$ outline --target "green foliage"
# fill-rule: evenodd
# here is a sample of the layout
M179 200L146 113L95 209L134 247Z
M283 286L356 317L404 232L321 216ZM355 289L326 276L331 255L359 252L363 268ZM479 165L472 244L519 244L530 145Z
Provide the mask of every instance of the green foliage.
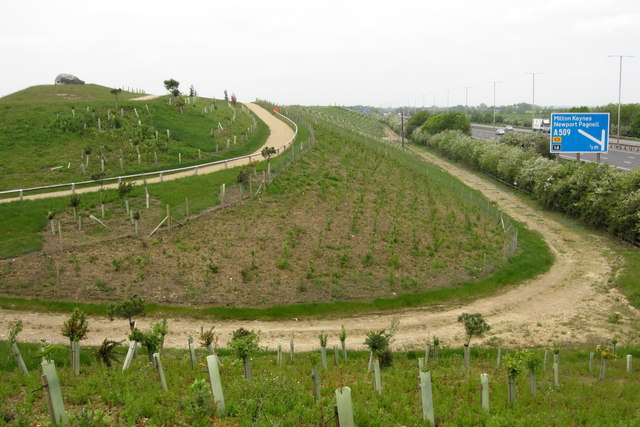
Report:
M339 338L341 342L345 342L347 337L347 333L345 328L343 324L341 327L341 331L339 337Z
M70 198L69 202L69 206L76 208L80 205L81 200L79 195L75 194L73 194Z
M19 333L23 330L23 323L21 319L16 319L16 320L10 323L9 324L9 331L8 336L9 342L13 344L17 341L17 337Z
M120 199L124 199L128 198L129 194L133 191L135 183L134 182L130 182L120 181L117 188L117 192Z
M73 311L69 319L64 322L61 333L71 341L79 341L85 339L87 334L88 328L88 322L86 319L86 315L83 311L76 307Z
M276 154L276 149L273 147L265 147L261 152L262 157L268 160L271 157Z
M164 318L159 321L152 324L151 327L151 332L160 338L160 348L162 348L164 343L164 339L168 332L168 323L166 318Z
M156 333L153 329L146 332L141 331L136 327L128 337L130 341L135 341L139 343L147 350L149 361L152 362L153 360L153 354L158 352L162 343L162 337Z
M168 79L163 82L166 90L171 93L172 91L177 90L179 86L179 82L174 79Z
M112 320L116 317L128 319L132 332L135 328L135 321L133 321L133 317L144 314L145 310L145 303L143 298L135 296L128 297L128 299L118 303L112 303L107 306L107 316Z
M94 353L94 357L98 362L103 364L107 367L112 367L114 363L119 362L118 359L114 353L114 351L122 342L113 341L105 338L100 346L96 349Z
M469 344L473 336L481 336L486 332L490 330L490 326L486 322L481 313L470 314L466 313L462 313L457 319L458 323L462 323L465 329L467 336L467 345Z
M327 343L328 335L323 333L320 333L318 337L319 338L320 346L322 347L326 347Z
M397 329L398 323L395 319L389 330L384 329L376 331L370 331L366 333L366 337L364 343L372 353L374 357L378 358L381 367L388 367L392 365L393 361L393 355L390 348L391 341Z
M54 351L54 347L49 341L45 339L41 339L40 342L40 348L38 352L38 356L47 361L53 360L52 359L52 354Z
M523 371L528 359L528 353L519 350L514 352L510 352L504 359L504 363L508 376L513 378L517 378Z
M189 414L192 418L192 422L197 423L196 425L207 425L203 423L203 419L207 419L213 417L216 411L216 406L211 391L210 387L207 381L203 379L196 379L189 387L189 392L188 396L187 407Z
M199 337L201 342L202 347L207 347L212 344L217 344L218 338L218 334L214 333L215 326L212 326L209 330L205 331L202 326Z
M432 116L427 119L421 127L420 129L430 135L434 135L446 130L459 131L467 135L471 134L470 122L464 114L458 113L446 113Z
M540 368L542 364L542 360L539 354L533 351L529 350L522 350L524 357L524 363L530 373L537 373Z
M421 127L432 115L428 110L423 110L415 114L410 117L405 126L405 132L407 137L411 138L413 131Z
M252 330L250 331L241 327L233 332L231 341L228 342L228 345L239 359L244 359L250 357L259 351L259 337L257 333Z

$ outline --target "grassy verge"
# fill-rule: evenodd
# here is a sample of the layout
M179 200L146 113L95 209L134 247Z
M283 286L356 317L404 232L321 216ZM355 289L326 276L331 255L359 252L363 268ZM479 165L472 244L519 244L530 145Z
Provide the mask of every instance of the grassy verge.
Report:
M196 370L191 367L188 352L181 350L164 350L162 359L168 391L163 393L155 371L142 350L127 371L120 372L125 348L115 349L120 362L110 369L97 364L92 358L93 348L81 348L81 376L75 377L69 365L69 349L58 346L53 353L62 391L67 416L71 425L107 426L112 425L296 425L333 425L335 389L350 386L355 424L361 426L398 425L430 425L422 419L417 377L417 359L425 354L421 351L393 352L394 365L381 371L382 394L374 391L372 374L367 373L368 351L349 351L347 360L341 358L337 367L330 363L327 369L320 368L320 399L314 400L310 369L318 363L318 353L297 353L292 363L285 353L283 365L278 366L274 352L261 352L251 357L252 381L245 380L242 375L242 363L226 349L218 350L221 380L226 406L226 414L216 410L207 381L205 352L198 348ZM636 425L638 421L637 398L640 388L636 375L625 373L624 359L608 361L605 380L598 380L598 368L588 371L589 348L561 349L560 388L553 387L553 375L550 369L538 368L536 395L529 391L528 373L525 367L517 379L517 397L515 403L508 403L506 369L496 369L496 349L472 347L470 369L463 369L462 350L442 348L436 362L432 357L426 368L431 372L435 422L440 426L471 425L548 425L551 419L554 425ZM30 373L19 375L13 358L1 358L0 365L3 380L0 385L0 422L10 425L48 425L48 416L41 385L36 345L19 344ZM479 373L488 373L490 378L490 412L485 412L478 401ZM638 349L620 349L620 354L640 355ZM0 341L0 353L9 354L9 344ZM532 352L541 360L543 350L535 347ZM361 346L347 338L347 347ZM202 383L201 392L193 385L197 379ZM337 341L333 335L330 345Z

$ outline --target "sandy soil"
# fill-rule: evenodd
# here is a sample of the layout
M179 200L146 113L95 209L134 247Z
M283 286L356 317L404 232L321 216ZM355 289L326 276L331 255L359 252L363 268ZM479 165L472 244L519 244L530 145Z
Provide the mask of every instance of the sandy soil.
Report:
M142 101L155 99L160 97L160 95L144 95L144 96L128 99L131 101Z
M262 120L266 123L270 130L270 134L264 144L250 155L260 156L253 160L260 160L264 159L260 155L262 149L268 146L277 148L282 146L290 140L294 134L293 130L285 123L274 116L270 112L255 104L247 102L246 106ZM173 180L196 174L206 174L215 172L223 169L236 167L249 163L250 158L243 158L225 163L212 165L182 172L164 175L163 181ZM71 190L60 191L24 196L26 200L54 197L61 197L71 195ZM79 194L98 191L100 186L75 189L75 193ZM0 203L4 203L19 200L19 196L14 198L0 199ZM154 183L161 182L160 177L146 179L147 183ZM117 183L104 185L104 189L114 189L118 187ZM133 181L137 185L144 185L143 180Z
M430 155L424 155L432 162L447 170L497 203L503 211L542 234L556 257L556 262L549 272L520 285L493 296L460 306L443 306L435 308L405 310L400 312L352 316L322 320L292 320L272 322L252 321L239 322L181 319L169 319L170 329L166 344L171 347L185 347L189 335L196 337L201 326L215 325L223 345L228 341L231 331L241 326L260 331L262 344L272 349L280 342L287 343L293 334L298 349L309 350L319 347L317 335L321 332L329 333L329 344L337 343L340 326L344 324L348 332L347 344L351 348L361 348L366 331L387 328L395 317L401 322L393 345L399 349L423 348L425 341L435 335L441 338L446 346L459 345L463 340L463 328L455 320L461 312L482 312L493 330L483 339L516 345L586 342L606 342L617 334L625 344L628 339L637 339L634 329L638 327L640 316L619 292L608 285L614 262L608 247L611 243L607 238L569 229L543 212L530 207L512 195L484 179ZM65 342L58 330L68 315L29 313L0 310L0 339L6 339L7 322L20 317L26 325L20 337L23 341L36 341L44 337L55 342ZM103 318L91 318L88 344L96 344L105 338L124 339L127 333L127 322L120 320L112 322ZM622 312L624 323L615 325L607 322L607 316L613 312ZM145 329L154 319L145 318L138 322Z

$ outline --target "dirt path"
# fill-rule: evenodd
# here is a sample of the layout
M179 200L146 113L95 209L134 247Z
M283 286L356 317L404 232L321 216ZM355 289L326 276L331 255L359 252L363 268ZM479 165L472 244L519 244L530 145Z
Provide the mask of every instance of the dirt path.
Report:
M280 342L285 343L294 335L297 349L310 350L318 347L317 335L321 332L328 332L330 345L338 341L337 336L341 325L345 325L349 335L347 341L350 348L361 348L366 331L387 328L395 317L401 322L394 344L399 349L423 347L426 339L435 335L443 339L444 345L459 345L463 339L462 327L455 320L461 312L482 312L493 330L484 339L496 339L509 345L548 344L555 342L606 342L616 333L624 343L627 335L638 323L638 312L630 307L621 293L607 286L613 264L607 250L609 241L605 238L572 231L542 212L531 208L494 184L428 154L423 154L428 160L447 170L469 185L482 191L490 200L494 200L506 213L542 234L556 257L556 262L549 272L525 283L496 295L461 306L407 310L399 312L346 317L324 320L292 320L272 322L250 321L219 322L184 319L169 319L170 333L167 339L167 346L185 347L189 335L196 337L200 327L215 324L222 346L228 341L231 331L241 326L260 331L262 344L272 349ZM7 321L20 317L26 325L20 340L35 341L44 338L63 343L59 330L67 315L26 313L0 310L0 339L6 339ZM127 332L126 321L110 321L103 318L91 318L88 344L96 344L104 338L124 339ZM620 326L606 322L608 314L615 311L622 312L626 320ZM138 324L145 328L155 319L142 319Z
M250 155L260 156L254 159L262 160L260 154L263 148L268 146L273 147L279 147L286 143L293 137L294 133L292 129L285 123L274 116L269 112L256 104L250 103L245 104L254 114L266 123L270 130L270 134L264 144ZM250 159L245 158L203 167L193 170L165 175L162 181L169 181L196 174L206 174L229 168L240 166L248 163ZM61 197L68 196L72 194L71 190L60 191L24 196L26 200L56 197ZM75 189L75 193L80 194L98 191L100 186ZM14 198L0 199L0 203L5 203L19 200L19 196ZM161 182L159 177L146 179L148 184ZM119 185L116 183L104 185L104 189L116 189ZM143 180L133 181L137 185L143 185Z

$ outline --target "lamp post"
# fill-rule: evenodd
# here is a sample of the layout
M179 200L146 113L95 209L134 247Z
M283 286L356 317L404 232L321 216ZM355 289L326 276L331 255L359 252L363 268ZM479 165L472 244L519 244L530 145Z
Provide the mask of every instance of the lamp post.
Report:
M493 128L495 134L496 128L496 85L503 83L500 81L493 81L487 83L493 84Z
M449 97L450 91L448 88L446 91L447 96L447 100L446 109L447 115L449 112Z
M619 58L619 94L618 109L617 132L617 143L620 144L620 129L621 109L621 88L622 68L622 64L623 58L634 58L634 56L626 55L610 55L607 57L615 57Z
M468 110L468 89L473 88L471 87L463 87L465 90L465 117L469 116L468 115L467 108Z
M526 73L524 74L531 75L532 75L532 79L533 83L532 90L532 128L533 130L533 124L535 117L535 76L544 73L538 72L529 72L531 73Z

